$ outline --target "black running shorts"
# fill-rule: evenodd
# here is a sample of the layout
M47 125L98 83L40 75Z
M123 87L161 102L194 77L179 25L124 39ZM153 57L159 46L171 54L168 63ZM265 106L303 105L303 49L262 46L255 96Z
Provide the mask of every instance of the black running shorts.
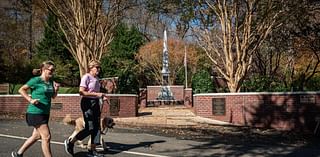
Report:
M49 114L34 114L26 113L26 121L29 127L30 126L35 126L43 124L48 124L49 120Z

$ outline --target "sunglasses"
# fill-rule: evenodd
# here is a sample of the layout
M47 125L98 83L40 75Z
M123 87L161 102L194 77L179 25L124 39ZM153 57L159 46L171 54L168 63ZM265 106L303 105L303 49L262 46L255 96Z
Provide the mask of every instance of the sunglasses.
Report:
M56 71L55 70L54 68L50 68L52 69L48 68L46 69L52 72Z

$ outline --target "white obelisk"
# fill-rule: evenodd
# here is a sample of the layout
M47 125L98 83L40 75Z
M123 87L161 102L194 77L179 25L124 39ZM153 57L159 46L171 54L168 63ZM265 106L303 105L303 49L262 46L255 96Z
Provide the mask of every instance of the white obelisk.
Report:
M160 100L174 100L173 94L172 93L170 89L169 82L169 73L170 75L169 66L169 56L167 44L167 37L166 30L164 30L163 53L163 58L162 63L163 61L162 68L162 72L161 70L162 76L162 84L160 92L159 91L157 99ZM170 101L166 102L164 101L165 104L170 103Z
M169 57L167 45L167 34L165 29L164 31L163 52L163 60L162 69L161 74L162 72L162 78L163 80L162 85L165 86L169 85L169 73L170 75L169 66Z

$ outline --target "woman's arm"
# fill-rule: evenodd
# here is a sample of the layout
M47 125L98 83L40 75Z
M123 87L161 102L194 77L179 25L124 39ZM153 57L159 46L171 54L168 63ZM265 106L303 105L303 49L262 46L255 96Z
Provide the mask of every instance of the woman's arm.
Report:
M28 85L23 85L18 91L28 102L33 104L37 104L39 100L37 99L33 99L29 96L27 92L30 88Z
M85 90L85 87L80 86L79 91L80 95L85 96L90 96L99 97L103 97L104 95L104 93L96 92L89 92Z

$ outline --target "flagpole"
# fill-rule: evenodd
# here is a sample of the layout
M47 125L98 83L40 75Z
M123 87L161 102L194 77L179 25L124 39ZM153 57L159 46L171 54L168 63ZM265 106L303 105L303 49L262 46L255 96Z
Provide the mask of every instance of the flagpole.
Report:
M189 88L187 86L187 58L186 45L183 47L185 48L184 59L185 75L185 88Z

